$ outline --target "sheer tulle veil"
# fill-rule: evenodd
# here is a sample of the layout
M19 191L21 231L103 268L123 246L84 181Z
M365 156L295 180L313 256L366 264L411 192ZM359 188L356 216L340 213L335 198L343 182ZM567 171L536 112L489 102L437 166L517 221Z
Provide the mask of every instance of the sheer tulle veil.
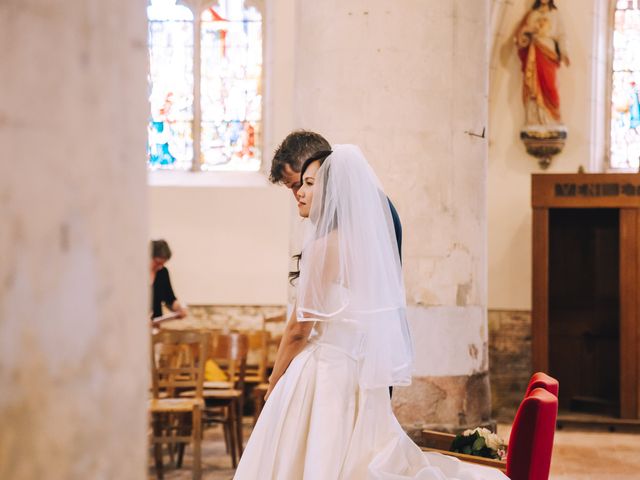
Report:
M354 322L363 334L359 362L360 385L364 388L377 388L392 385L406 385L410 384L413 359L413 348L406 316L406 301L400 261L389 204L378 179L359 148L354 145L336 145L316 174L313 200L305 233L297 295L297 317L299 321L343 321Z

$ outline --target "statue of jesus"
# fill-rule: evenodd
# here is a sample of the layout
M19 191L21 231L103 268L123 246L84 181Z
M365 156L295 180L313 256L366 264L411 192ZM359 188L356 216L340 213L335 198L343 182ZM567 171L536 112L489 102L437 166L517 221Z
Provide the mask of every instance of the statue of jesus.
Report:
M564 28L554 0L535 0L533 6L520 22L515 32L514 39L522 66L523 76L523 101L525 108L525 122L527 126L538 125L552 126L561 124L560 103L559 93L556 83L556 72L562 62L568 67L570 63L566 48Z

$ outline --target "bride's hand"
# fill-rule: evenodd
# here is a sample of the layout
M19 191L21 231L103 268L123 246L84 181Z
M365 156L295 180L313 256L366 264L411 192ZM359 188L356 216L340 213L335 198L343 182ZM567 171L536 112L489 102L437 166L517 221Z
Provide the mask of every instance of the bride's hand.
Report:
M271 383L269 383L269 386L265 395L264 400L266 402L271 393L272 392L275 385Z

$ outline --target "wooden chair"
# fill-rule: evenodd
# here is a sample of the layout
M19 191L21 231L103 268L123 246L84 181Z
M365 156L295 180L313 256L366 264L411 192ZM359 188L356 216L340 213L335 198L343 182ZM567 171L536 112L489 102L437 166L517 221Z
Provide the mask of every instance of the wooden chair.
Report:
M264 329L242 332L247 335L249 348L248 355L253 361L247 364L245 379L245 384L259 384L267 382L267 365L269 342L271 336L269 331Z
M264 405L264 397L268 389L268 369L273 366L270 361L270 357L275 357L280 343L282 339L282 335L274 335L269 331L270 326L285 324L287 319L285 312L279 315L264 318L263 323L263 330L269 334L266 344L265 361L265 373L263 382L256 384L252 392L254 401L254 416L253 423L255 425Z
M279 330L283 331L287 320L286 312L279 315L263 318L263 330L269 332L270 336L267 345L267 368L272 366L270 359L274 358L282 338L282 331L275 334L272 330L280 331Z
M152 439L157 477L163 479L162 443L168 444L171 452L174 445L184 445L190 442L193 446L193 462L192 479L201 479L201 434L202 412L204 405L202 394L203 388L204 363L207 349L207 335L191 331L161 331L152 335L151 342L152 397L148 406L152 423ZM192 398L179 398L179 392L184 389L190 389L193 393ZM181 417L187 417L190 421L186 426Z
M255 386L252 392L254 401L254 416L253 421L254 427L257 422L259 416L264 406L265 401L264 398L268 390L269 384L266 382Z
M205 370L205 380L203 384L204 390L219 389L229 389L234 388L235 381L233 379L221 380L207 380ZM204 330L213 337L214 336L223 334L228 333L228 330L225 331L221 329L214 329L212 330ZM210 353L208 360L212 360ZM205 367L206 370L206 364Z
M235 468L243 450L242 418L244 382L248 349L248 339L246 335L238 333L223 334L215 333L210 336L208 356L219 364L221 368L225 369L229 379L235 379L233 388L225 388L203 389L202 393L205 403L205 423L218 423L223 425L227 447L231 457L233 467ZM181 396L186 398L196 395L194 391L181 392Z

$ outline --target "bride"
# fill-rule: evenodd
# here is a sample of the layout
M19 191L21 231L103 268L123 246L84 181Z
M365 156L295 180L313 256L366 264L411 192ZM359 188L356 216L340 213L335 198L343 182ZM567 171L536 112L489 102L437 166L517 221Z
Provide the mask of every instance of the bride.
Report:
M507 479L499 470L463 463L454 458L432 453L424 453L406 435L392 412L388 387L410 384L413 355L411 339L406 317L405 295L400 262L388 201L375 174L357 146L337 144L332 151L320 152L305 162L301 171L302 185L297 195L300 215L309 219L300 261L295 317L290 321L278 354L265 405L247 445L235 475L236 480L382 480Z

